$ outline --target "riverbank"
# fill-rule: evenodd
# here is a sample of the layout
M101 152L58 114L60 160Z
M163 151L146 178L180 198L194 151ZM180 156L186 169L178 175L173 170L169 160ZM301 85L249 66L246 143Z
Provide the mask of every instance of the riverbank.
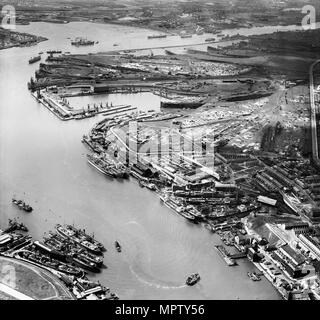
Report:
M0 50L2 50L14 47L23 47L32 46L44 41L49 40L46 38L41 36L37 36L26 33L22 33L13 31L0 27Z

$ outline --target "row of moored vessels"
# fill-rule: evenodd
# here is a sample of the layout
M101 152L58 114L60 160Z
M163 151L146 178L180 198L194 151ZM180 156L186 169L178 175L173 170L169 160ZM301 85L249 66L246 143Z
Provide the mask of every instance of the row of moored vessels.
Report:
M101 255L104 250L105 252L105 249L103 245L92 237L86 234L85 231L78 229L71 225L65 225L63 226L57 223L56 228L57 232L63 237L69 239L83 247L89 251L95 254Z
M34 249L33 245L28 246L30 247L25 247L24 250L21 250L15 253L15 257L32 263L43 268L47 268L50 270L52 269L56 271L64 273L68 275L77 276L84 276L82 269L76 267L60 261L49 256L41 253L41 252Z
M103 264L102 252L106 250L103 245L92 237L86 234L85 231L75 228L74 226L68 225L63 226L58 224L56 228L57 233L52 233L50 232L48 237L44 238L44 241L35 241L27 247L17 253L17 257L21 258L40 265L49 268L72 275L78 276L82 274L82 270L94 272L99 272Z

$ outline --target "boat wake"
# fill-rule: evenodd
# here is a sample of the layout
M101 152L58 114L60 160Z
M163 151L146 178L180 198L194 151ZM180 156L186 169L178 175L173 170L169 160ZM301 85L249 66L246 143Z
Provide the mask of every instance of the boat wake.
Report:
M139 281L149 286L154 287L160 289L168 289L166 290L181 289L187 287L187 285L186 284L182 285L178 285L178 286L173 284L171 285L167 283L163 282L163 283L156 282L156 279L152 279L148 280L141 276L133 270L132 266L130 266L130 270L135 276Z

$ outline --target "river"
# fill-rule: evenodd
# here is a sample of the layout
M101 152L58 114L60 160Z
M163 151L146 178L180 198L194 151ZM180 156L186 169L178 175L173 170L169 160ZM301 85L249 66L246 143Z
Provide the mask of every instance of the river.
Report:
M107 248L105 264L109 267L93 277L109 287L123 299L280 299L279 294L265 278L260 282L253 282L247 276L247 271L254 269L249 261L240 261L238 267L228 267L213 248L214 244L220 243L220 239L201 226L191 224L168 209L160 202L158 196L145 189L141 189L135 181L116 182L109 180L86 163L86 148L81 142L82 135L88 132L98 119L92 118L80 121L62 122L34 99L27 90L27 83L39 64L28 65L28 59L39 52L51 49L82 53L113 50L114 39L126 49L171 43L175 42L172 36L167 39L147 40L147 35L154 33L149 30L90 23L51 24L43 23L32 23L27 26L19 26L17 30L47 37L49 40L29 48L13 48L0 51L0 226L5 227L8 218L18 218L28 226L33 237L40 238L58 223L72 223L95 235ZM159 108L159 98L149 93L134 95L106 96L104 102L135 104L145 110ZM83 36L99 41L98 46L83 48L71 47L68 37L72 37ZM13 195L24 199L35 208L31 214L24 214L10 203ZM187 276L195 272L201 273L201 281L195 287L187 287L184 283ZM114 250L114 240L119 240L123 248L122 254ZM200 39L178 39L187 43Z

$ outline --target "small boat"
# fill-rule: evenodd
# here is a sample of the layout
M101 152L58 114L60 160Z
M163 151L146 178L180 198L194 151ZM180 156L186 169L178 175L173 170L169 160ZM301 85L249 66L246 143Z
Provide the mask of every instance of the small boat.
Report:
M200 275L197 273L191 275L187 278L186 283L188 286L192 286L199 282L200 280Z
M248 277L253 281L260 281L261 279L260 275L256 274L258 273L252 272L247 272Z
M120 252L121 252L121 247L118 241L115 241L115 246L117 251Z
M146 186L149 190L154 191L158 190L157 189L156 185L152 183L148 183L147 185L146 183Z
M142 188L146 187L146 182L142 180L139 180L139 186Z
M34 209L29 205L27 205L24 201L15 199L16 198L12 198L12 203L18 206L18 208L27 212L30 212Z

